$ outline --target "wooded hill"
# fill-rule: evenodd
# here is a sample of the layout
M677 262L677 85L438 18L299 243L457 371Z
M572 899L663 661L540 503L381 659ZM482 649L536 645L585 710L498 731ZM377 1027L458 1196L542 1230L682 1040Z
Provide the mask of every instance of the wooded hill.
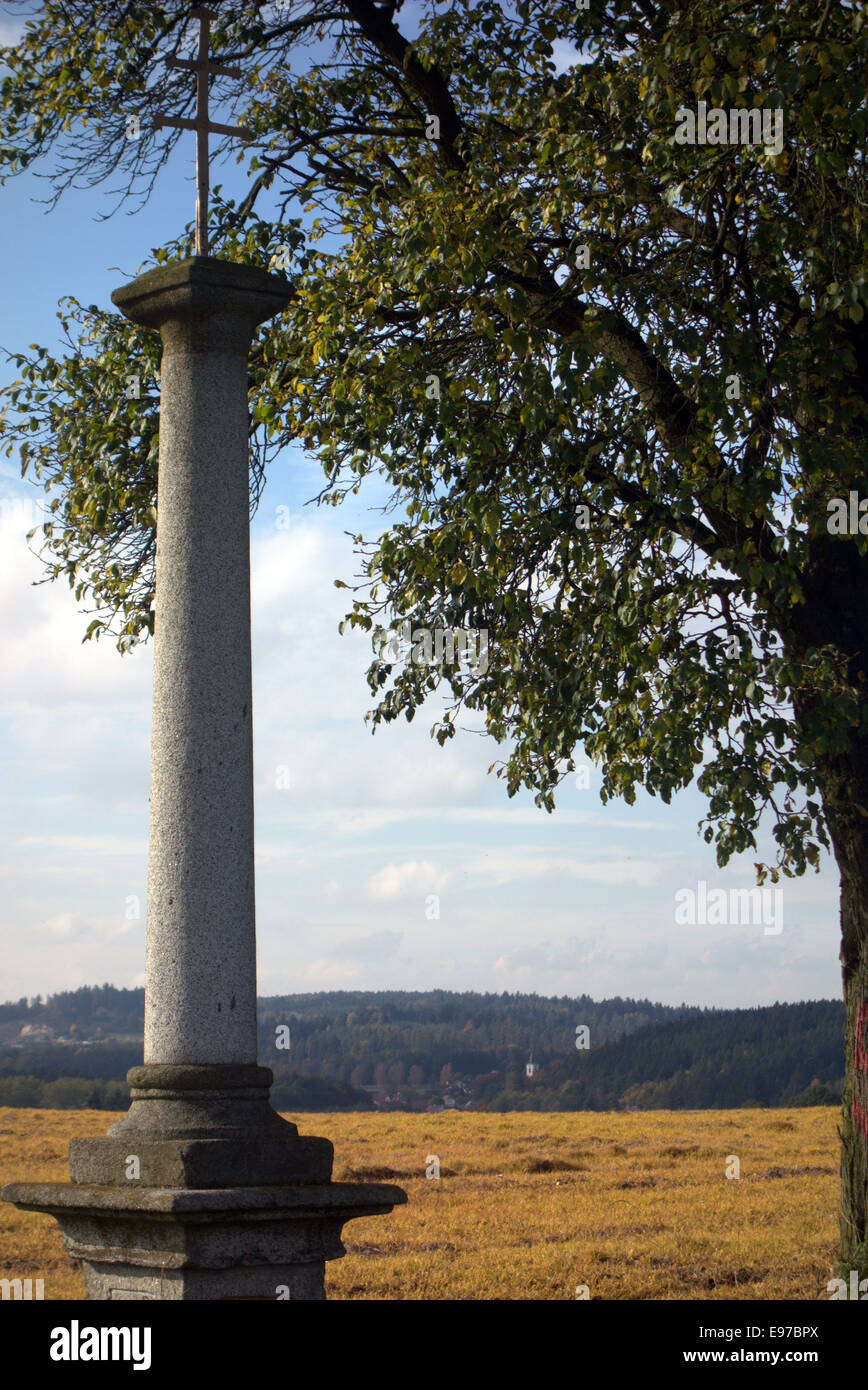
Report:
M843 1078L843 1005L836 1001L784 1004L748 1010L719 1010L655 1004L650 1001L435 992L342 992L266 997L259 1002L259 1059L275 1071L274 1101L284 1109L422 1108L452 1104L497 1110L518 1109L710 1108L836 1102ZM0 1005L0 1104L125 1108L129 1097L122 1080L129 1067L142 1062L143 991L101 986ZM538 1069L531 1078L525 1072L531 1053Z

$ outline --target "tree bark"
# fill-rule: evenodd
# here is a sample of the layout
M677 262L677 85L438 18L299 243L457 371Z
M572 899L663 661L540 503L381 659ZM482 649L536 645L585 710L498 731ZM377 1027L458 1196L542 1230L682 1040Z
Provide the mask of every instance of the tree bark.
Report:
M832 645L847 656L846 684L861 695L861 723L853 729L848 750L823 756L816 768L829 833L840 874L841 965L845 1008L845 1084L842 1098L841 1141L840 1246L841 1274L857 1269L860 1280L868 1277L868 700L868 558L860 556L854 545L826 536L812 537L809 560L804 576L805 603L793 616L797 630L786 644L793 655L801 656L809 649ZM794 702L797 727L809 742L822 729L823 717L815 698L797 696Z
M842 983L846 1010L845 1035L845 1083L842 1101L841 1139L840 1252L843 1273L858 1269L859 1279L868 1278L868 846L865 839L868 826L868 749L847 765L842 758L836 768L824 768L822 782L827 819L841 878L840 902Z

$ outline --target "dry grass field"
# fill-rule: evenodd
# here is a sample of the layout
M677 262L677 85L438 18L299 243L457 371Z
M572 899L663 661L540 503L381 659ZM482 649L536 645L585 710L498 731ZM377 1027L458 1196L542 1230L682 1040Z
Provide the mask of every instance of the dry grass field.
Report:
M328 1295L337 1299L574 1299L580 1283L597 1299L827 1299L826 1284L834 1272L837 1193L837 1108L818 1109L502 1115L448 1112L438 1115L365 1114L292 1116L303 1133L329 1136L336 1146L335 1179L394 1180L408 1192L408 1205L385 1217L361 1219L343 1228L348 1256L327 1266ZM0 1181L65 1179L67 1143L71 1137L103 1134L117 1114L0 1108ZM0 1276L44 1278L46 1300L83 1297L83 1279L62 1253L59 1231L52 1218L0 1206ZM441 1179L425 1179L427 1156L439 1157ZM726 1178L727 1156L740 1158L741 1177Z

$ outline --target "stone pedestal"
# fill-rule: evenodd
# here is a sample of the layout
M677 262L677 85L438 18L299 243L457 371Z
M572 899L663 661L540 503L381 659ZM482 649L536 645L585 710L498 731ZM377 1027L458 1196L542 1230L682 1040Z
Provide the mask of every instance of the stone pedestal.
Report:
M247 356L254 329L289 303L290 284L263 271L201 256L148 272L111 296L127 318L162 335L161 394L144 1065L130 1071L131 1109L102 1139L71 1141L69 1184L11 1184L1 1194L20 1208L51 1212L62 1226L66 1251L84 1263L88 1298L232 1299L237 1298L323 1298L324 1261L342 1255L341 1226L352 1217L385 1213L407 1197L397 1186L331 1183L333 1147L327 1139L303 1137L269 1105L270 1070L257 1065L250 622Z
M324 1262L344 1255L341 1228L351 1218L388 1213L405 1195L393 1185L340 1183L221 1187L212 1189L152 1188L125 1189L119 1185L89 1185L73 1183L13 1184L3 1189L3 1196L20 1208L52 1214L61 1226L65 1251L84 1265L87 1299L232 1300L324 1300Z

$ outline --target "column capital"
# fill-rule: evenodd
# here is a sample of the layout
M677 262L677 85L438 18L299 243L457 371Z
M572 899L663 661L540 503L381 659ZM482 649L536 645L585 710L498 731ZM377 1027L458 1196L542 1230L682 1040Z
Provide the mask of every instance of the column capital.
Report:
M196 256L151 269L111 294L112 302L134 323L161 331L166 352L246 352L255 327L287 307L296 292L290 281L262 269L216 258Z

